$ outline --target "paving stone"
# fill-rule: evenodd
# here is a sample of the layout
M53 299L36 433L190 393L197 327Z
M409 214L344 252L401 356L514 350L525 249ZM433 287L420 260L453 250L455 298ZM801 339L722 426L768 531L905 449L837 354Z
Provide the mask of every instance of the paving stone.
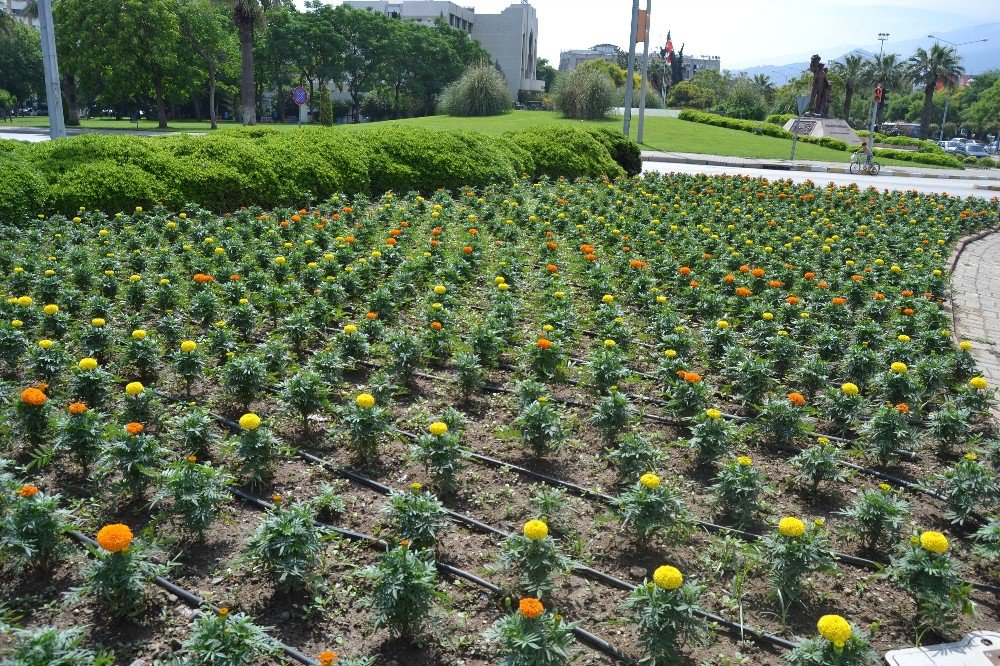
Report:
M969 339L973 344L972 353L991 388L1000 386L1000 296L1000 239L1000 234L996 233L967 245L951 276L953 309L957 336L961 339ZM993 408L994 416L1000 419L1000 408Z

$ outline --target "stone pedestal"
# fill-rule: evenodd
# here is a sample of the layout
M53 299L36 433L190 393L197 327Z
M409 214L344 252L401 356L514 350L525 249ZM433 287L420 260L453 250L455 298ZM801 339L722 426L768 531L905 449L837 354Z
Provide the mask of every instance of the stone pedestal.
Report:
M796 133L800 136L827 137L844 141L851 147L860 145L861 140L844 119L811 117L806 116L801 119L794 118L788 121L784 127L787 131Z

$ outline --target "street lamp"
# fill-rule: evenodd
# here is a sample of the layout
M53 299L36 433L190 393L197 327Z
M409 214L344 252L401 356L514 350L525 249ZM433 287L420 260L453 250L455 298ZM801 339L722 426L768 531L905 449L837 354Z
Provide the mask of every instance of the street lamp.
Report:
M869 137L870 144L869 149L874 148L875 139L876 119L877 121L878 111L881 101L875 102L873 94L873 102ZM884 42L889 38L889 33L880 32L877 37L881 43L879 58L879 64L881 71L877 73L883 81L875 87L884 89L884 69L882 65L882 60L884 53Z
M933 35L928 35L928 37L940 42L944 42L952 45L956 48L969 44L987 42L988 38L983 38L960 43L957 43L937 37ZM951 90L949 89L946 96L946 104L939 134L939 141L943 141L943 133L949 109L951 93Z

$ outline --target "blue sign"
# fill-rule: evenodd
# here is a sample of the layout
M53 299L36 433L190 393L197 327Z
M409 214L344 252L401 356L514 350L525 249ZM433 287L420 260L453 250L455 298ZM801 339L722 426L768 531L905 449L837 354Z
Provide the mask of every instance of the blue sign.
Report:
M297 105L301 106L307 103L308 99L308 93L302 86L298 86L293 89L291 94L293 100Z

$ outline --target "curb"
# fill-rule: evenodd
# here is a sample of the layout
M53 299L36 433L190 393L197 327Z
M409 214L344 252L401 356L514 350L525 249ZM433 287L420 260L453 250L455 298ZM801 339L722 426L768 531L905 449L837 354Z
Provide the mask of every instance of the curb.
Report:
M950 292L949 296L953 296L954 292L954 288L951 284L951 278L959 260L968 245L983 239L995 233L1000 232L1000 228L990 228L964 237L960 239L954 248L952 253L945 264L945 267L949 275L949 284ZM956 345L961 342L961 337L958 330L956 308L951 297L946 302L946 306L949 312L952 322L952 337Z
M675 156L652 151L642 153L642 162L686 164L760 169L844 174L849 173L849 167L838 164L821 165L803 164L780 161L753 161L738 158L734 161L718 159L713 156L695 158ZM893 168L887 168L879 174L894 177L922 178L943 180L956 179L988 181L997 181L998 184L974 185L974 189L984 189L1000 191L1000 175L996 178L958 173L953 174L949 173L936 174L913 171L903 171Z

